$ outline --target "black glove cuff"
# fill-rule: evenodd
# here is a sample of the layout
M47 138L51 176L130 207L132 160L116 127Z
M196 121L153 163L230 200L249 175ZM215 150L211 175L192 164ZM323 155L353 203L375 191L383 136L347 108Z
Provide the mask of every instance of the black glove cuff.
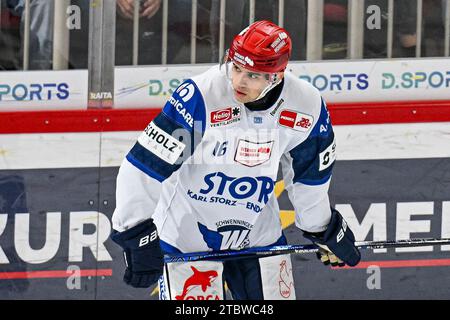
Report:
M319 232L311 232L303 230L303 234L306 238L311 239L311 238L315 239L320 242L323 242L324 238L325 231Z
M345 229L345 234L350 240L354 242L355 240L354 236L350 229L348 227L346 222L343 218L341 214L335 209L331 208L332 213L331 215L331 219L328 227L324 234L323 239L324 242L340 242L336 239L334 239L341 229L341 228L346 229L348 228L348 233Z
M122 247L127 249L126 241L129 240L134 239L138 237L144 233L150 233L157 229L154 223L153 224L153 219L150 218L127 230L122 232L120 232L113 230L111 234L111 239Z

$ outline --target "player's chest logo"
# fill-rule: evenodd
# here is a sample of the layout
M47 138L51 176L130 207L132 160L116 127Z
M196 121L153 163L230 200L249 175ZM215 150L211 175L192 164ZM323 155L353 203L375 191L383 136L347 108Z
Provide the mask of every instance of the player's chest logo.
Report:
M232 106L234 107L229 107L211 112L210 115L210 126L213 127L217 127L227 125L238 122L241 120L241 107L239 106Z
M242 139L240 139L237 144L235 156L234 161L242 164L249 167L252 167L260 165L266 162L270 159L272 153L274 141L262 142L254 142Z
M281 111L278 121L279 125L291 128L297 131L306 132L312 127L314 122L314 118L310 115L285 109Z

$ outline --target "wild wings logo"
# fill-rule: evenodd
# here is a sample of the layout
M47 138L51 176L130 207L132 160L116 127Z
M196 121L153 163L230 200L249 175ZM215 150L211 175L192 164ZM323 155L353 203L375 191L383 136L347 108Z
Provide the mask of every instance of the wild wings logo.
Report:
M250 241L248 237L253 225L243 220L232 219L221 221L216 223L217 227L217 231L208 229L205 225L198 223L199 229L203 237L209 248L216 251L221 250L227 250L231 249L238 250L248 247Z

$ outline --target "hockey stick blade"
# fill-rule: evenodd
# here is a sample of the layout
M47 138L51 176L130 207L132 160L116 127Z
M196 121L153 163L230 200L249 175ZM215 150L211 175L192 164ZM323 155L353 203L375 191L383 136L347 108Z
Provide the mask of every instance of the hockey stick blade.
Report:
M203 260L215 260L222 261L232 259L239 259L258 256L269 256L294 253L299 254L318 252L318 247L313 244L301 244L299 245L284 245L276 246L256 247L239 250L210 251L186 253L172 254L167 254L163 257L166 263L179 262L185 262ZM435 238L423 238L421 239L391 240L383 241L356 241L355 244L358 249L382 249L389 248L412 247L428 246L433 245L441 245L450 244L450 238L443 238L439 239Z

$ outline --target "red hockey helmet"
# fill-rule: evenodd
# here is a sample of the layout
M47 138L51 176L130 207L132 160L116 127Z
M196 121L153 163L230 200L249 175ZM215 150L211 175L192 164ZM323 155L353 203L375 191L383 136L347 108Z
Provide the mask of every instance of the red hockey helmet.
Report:
M274 73L284 71L291 55L291 50L292 46L290 37L286 30L267 20L255 22L246 28L234 37L233 41L228 53L229 58L236 63L247 69L258 72Z

